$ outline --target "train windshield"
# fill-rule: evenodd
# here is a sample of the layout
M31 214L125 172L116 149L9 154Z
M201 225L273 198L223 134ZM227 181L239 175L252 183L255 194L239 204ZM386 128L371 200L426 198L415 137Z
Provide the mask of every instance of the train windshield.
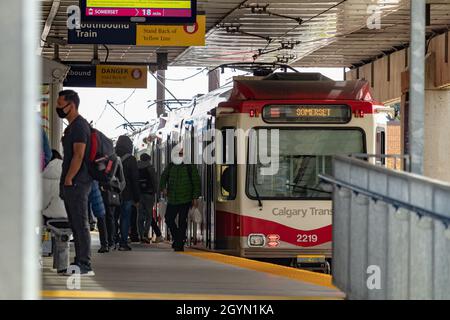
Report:
M332 156L341 154L345 155L365 152L364 132L359 129L339 129L305 128L290 129L281 128L257 129L256 134L250 137L251 141L249 149L253 150L253 154L257 154L255 164L249 164L247 178L247 193L250 198L255 199L311 199L326 200L331 199L331 194L321 188L318 174L325 173L330 175ZM271 150L278 144L278 166L273 164ZM279 142L272 145L272 130L279 132ZM267 142L263 143L266 147L261 148L261 142L257 140L264 138ZM263 129L266 134L260 135ZM267 159L272 159L269 164Z

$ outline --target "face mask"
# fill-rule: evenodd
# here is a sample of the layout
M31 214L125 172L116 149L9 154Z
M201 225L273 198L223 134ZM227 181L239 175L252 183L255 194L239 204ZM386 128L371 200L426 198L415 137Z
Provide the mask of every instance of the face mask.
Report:
M65 107L61 108L56 108L56 111L59 117L63 119L67 117L70 112L68 113L67 113L63 110L70 105L66 105Z

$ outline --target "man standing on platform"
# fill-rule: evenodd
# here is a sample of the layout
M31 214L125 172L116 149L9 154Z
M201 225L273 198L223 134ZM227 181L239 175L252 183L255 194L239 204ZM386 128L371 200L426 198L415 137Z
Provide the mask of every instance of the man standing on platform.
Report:
M73 233L75 249L75 259L74 264L78 266L80 270L80 274L86 276L91 276L95 275L91 267L91 254L90 250L91 242L90 230L88 214L88 196L90 192L92 183L92 179L88 171L87 162L88 152L90 145L90 136L91 132L89 123L80 115L78 110L80 103L80 99L77 93L72 90L64 90L59 93L56 110L59 117L67 119L70 125L65 129L62 141L64 154L62 168L62 173L60 183L60 195L64 202L68 216L69 222Z

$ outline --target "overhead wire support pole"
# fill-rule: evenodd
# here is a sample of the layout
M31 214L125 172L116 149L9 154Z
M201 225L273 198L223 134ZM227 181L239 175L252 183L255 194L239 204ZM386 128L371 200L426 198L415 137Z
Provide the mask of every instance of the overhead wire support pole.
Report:
M110 107L114 109L128 124L133 131L136 131L136 129L122 114L113 106L112 102L108 100L107 103Z
M423 174L424 130L425 82L425 67L426 27L426 1L420 0L411 0L411 44L410 48L411 52L410 75L409 130L409 149L411 157L411 168L413 173L419 174Z

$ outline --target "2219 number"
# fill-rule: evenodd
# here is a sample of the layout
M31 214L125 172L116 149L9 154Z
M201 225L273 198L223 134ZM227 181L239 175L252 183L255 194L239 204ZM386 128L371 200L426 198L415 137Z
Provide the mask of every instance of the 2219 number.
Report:
M297 237L297 242L302 243L314 243L318 242L318 236L314 234L310 235L306 234L298 234Z

